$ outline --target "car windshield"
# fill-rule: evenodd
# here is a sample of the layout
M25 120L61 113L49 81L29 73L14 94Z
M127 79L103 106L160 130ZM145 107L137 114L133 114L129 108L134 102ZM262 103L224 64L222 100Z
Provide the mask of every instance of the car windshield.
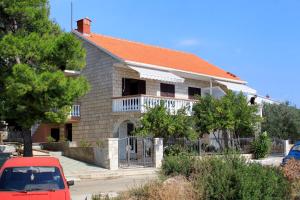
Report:
M300 145L296 145L291 149L294 151L300 151Z
M0 192L3 191L43 191L52 190L50 191L63 189L65 188L63 180L60 171L57 167L13 167L11 168L5 168L1 176L0 181Z

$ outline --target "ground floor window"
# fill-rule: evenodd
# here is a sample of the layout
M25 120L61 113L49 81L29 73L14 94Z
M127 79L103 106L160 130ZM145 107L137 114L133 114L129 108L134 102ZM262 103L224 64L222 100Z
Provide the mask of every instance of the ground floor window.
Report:
M60 132L59 128L51 128L51 137L55 139L56 142L58 142L60 138Z

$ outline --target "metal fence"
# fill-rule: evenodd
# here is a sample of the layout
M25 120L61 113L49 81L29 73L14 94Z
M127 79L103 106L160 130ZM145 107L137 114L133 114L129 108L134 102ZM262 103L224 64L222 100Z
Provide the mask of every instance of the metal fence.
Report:
M191 141L184 138L170 139L166 142L166 148L173 145L178 145L193 153L197 155L208 154L222 154L227 151L230 150L239 152L245 154L250 154L251 152L251 144L255 138L254 137L250 138L230 138L226 140L224 138L220 138L210 137L211 138L199 139L195 141ZM276 154L280 154L284 153L284 140L279 139L275 138L272 138L272 142L271 153Z
M250 153L251 149L251 142L252 142L254 138L244 138L232 139L225 140L222 138L216 138L200 139L195 141L191 141L184 138L179 138L175 139L169 139L166 144L166 147L171 146L176 144L186 149L190 152L194 153L198 155L205 154L221 154L230 149L231 150L237 151L243 153Z

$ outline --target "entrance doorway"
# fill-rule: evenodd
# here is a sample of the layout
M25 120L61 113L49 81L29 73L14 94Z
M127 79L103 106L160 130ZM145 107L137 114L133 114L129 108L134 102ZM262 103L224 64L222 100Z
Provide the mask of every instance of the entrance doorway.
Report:
M66 124L65 127L66 134L66 138L68 141L72 141L72 124Z
M129 136L129 139L130 151L132 155L131 157L134 158L136 157L137 149L137 141L136 137L131 137L133 136L132 132L134 131L134 124L132 123L127 123L127 136Z
M56 142L58 142L60 138L60 133L59 128L51 128L51 136L54 140L55 139Z

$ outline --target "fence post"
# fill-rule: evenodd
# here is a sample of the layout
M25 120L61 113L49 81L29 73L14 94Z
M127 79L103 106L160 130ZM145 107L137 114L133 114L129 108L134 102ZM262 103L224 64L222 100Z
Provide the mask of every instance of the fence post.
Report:
M118 169L119 161L118 155L119 157L118 146L118 138L108 138L108 154L109 168L110 170L114 170Z
M164 152L163 145L163 138L154 138L154 167L156 168L160 168L162 164L163 156L163 150Z
M289 140L283 140L284 142L284 153L283 151L285 157L286 156L287 156L289 152L290 149Z
M198 144L199 152L199 156L201 156L201 154L202 148L201 150L202 143L201 139L198 139Z

